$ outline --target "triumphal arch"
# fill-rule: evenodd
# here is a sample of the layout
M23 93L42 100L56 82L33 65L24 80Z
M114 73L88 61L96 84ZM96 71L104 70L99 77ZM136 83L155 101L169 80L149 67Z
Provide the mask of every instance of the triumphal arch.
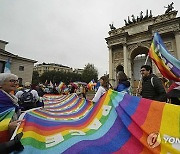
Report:
M151 11L146 10L146 14L144 17L142 11L140 12L140 16L135 18L135 16L133 15L125 21L125 26L119 28L115 28L112 23L110 25L111 31L109 31L109 37L105 38L108 46L109 52L109 77L111 84L115 86L116 79L116 75L118 71L124 71L130 79L131 85L134 90L137 86L140 79L140 67L145 63L147 55L148 55L148 51L152 42L152 39L155 32L158 32L161 36L167 49L178 59L180 59L180 17L176 17L178 11L174 10L167 10L164 14L153 17ZM146 63L151 65L153 69L153 73L154 73L160 76L160 74L154 63L149 58Z

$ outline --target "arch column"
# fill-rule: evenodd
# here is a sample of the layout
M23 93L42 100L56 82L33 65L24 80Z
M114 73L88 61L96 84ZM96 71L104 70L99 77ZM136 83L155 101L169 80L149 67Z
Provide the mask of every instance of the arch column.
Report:
M115 72L114 67L113 54L112 47L108 47L109 49L109 81L112 86L115 86Z
M129 76L128 69L128 60L127 49L127 45L125 44L123 44L123 52L124 66L124 71L127 76Z
M177 54L177 59L180 59L180 32L176 32L175 34L176 48L177 52L176 50Z
M112 47L108 47L109 49L109 82L113 85L114 85L114 81L115 81L114 77L113 73L114 75L114 65L113 58Z

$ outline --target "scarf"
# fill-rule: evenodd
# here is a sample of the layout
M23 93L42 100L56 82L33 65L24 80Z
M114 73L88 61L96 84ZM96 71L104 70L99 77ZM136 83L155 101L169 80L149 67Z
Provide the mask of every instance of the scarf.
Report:
M9 109L10 108L14 107L16 111L19 109L19 106L17 102L18 102L18 100L15 96L8 93L1 89L0 92L0 113L4 111Z

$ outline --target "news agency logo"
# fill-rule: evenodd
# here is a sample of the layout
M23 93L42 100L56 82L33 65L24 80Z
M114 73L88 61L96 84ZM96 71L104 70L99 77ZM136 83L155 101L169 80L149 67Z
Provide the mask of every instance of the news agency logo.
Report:
M160 144L163 139L164 143L176 144L180 144L180 138L169 136L168 135L164 135L163 138L161 138L159 133L157 132L153 133L151 133L147 138L147 142L150 148L154 148L160 145Z
M147 138L147 142L150 147L150 148L154 148L158 146L159 146L160 142L161 144L161 139L159 133L158 132L156 133L151 133Z

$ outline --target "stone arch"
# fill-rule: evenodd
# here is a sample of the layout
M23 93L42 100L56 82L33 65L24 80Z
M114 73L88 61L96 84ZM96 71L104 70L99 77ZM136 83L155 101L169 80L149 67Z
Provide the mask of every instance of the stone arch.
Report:
M141 54L147 54L151 44L150 40L149 42L143 43L144 44L141 43L131 46L128 48L129 52L129 56L128 54L129 59L134 59L133 56L135 57L136 55ZM143 50L140 50L141 49Z
M139 59L140 60L144 62L141 64L144 64L146 58L143 59L143 55L147 55L149 49L152 42L152 39L155 32L159 32L159 33L162 37L164 43L168 50L178 59L180 59L180 46L178 42L180 42L180 25L176 24L180 22L180 18L176 17L177 13L177 11L172 11L171 13L159 15L155 17L149 19L143 22L139 22L135 24L127 25L124 26L112 31L109 31L109 36L105 39L109 49L109 74L111 81L111 83L114 83L116 76L115 77L116 72L116 68L119 64L123 66L125 71L130 79L131 84L134 88L137 87L136 83L133 81L138 78L135 77L135 72L137 72L140 76L139 72L140 68L134 69L137 64ZM154 73L157 75L159 74L155 64L149 59L149 64L151 64Z
M120 71L124 71L124 67L120 64L116 67L116 73L118 73Z
M143 64L144 65L148 54L149 48L143 46L139 46L133 50L132 51L130 56L131 62L131 74L132 72L131 76L133 81L133 83L132 87L135 89L137 88L139 81L141 77L140 72L139 74L140 68ZM152 65L150 58L148 58L147 63L148 65Z

